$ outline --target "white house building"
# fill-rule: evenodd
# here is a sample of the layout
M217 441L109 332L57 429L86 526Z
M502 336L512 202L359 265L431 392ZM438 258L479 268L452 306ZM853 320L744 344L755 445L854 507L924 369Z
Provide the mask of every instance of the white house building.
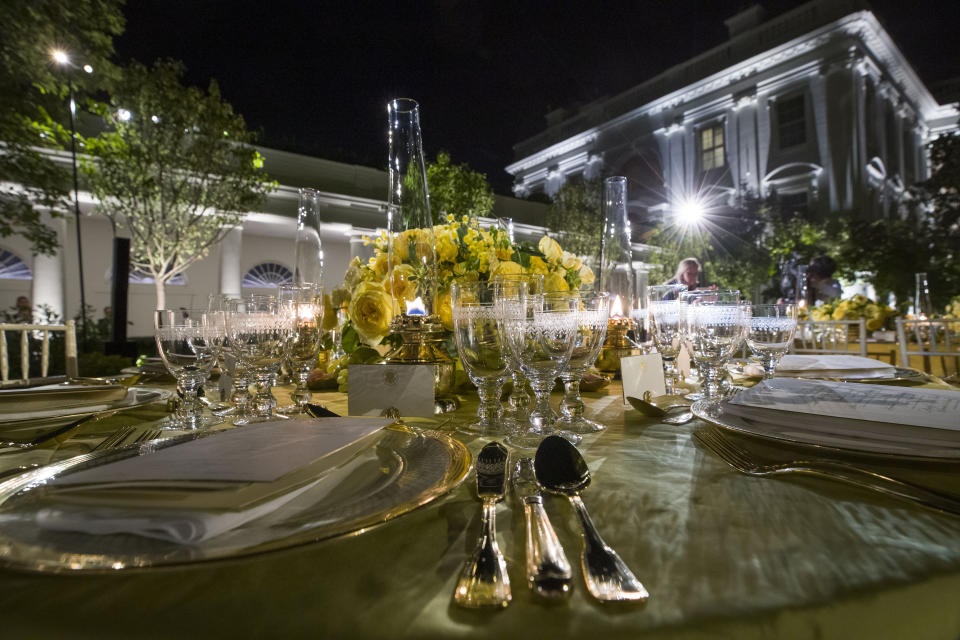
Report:
M387 171L335 162L268 148L260 148L268 175L279 184L259 210L246 213L242 225L230 231L223 242L214 248L206 258L176 277L166 288L166 307L206 307L211 293L236 295L267 292L280 283L292 281L294 246L299 187L310 187L320 191L324 261L323 284L330 289L341 282L351 257L372 255L372 247L363 245L362 236L374 234L386 224ZM73 215L47 221L58 231L60 249L55 257L33 255L29 242L18 236L0 238L0 309L11 309L19 296L27 296L35 310L45 305L63 319L78 314L80 306L76 229ZM86 302L94 307L97 318L110 303L113 229L107 219L95 213L96 203L80 186L81 232ZM511 220L517 240L537 240L543 233L542 221L546 205L497 195L493 216ZM152 313L156 306L155 284L133 273L129 293L129 336L144 336L153 334ZM56 154L57 160L69 166L70 154ZM481 221L490 225L497 220Z
M516 160L506 168L514 177L514 193L521 198L538 191L552 195L573 176L626 175L630 183L630 212L633 219L655 220L697 200L708 206L730 206L744 190L765 197L773 193L787 206L810 210L845 210L857 208L877 216L893 213L906 187L928 176L925 144L942 133L957 130L957 104L939 104L862 0L815 0L768 21L757 4L727 20L729 40L630 89L573 110L560 109L547 114L547 129L513 147Z

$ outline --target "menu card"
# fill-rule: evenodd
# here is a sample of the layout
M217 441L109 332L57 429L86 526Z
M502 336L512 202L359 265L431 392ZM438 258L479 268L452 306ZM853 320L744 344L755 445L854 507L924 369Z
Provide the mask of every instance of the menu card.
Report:
M960 392L951 390L925 389L790 378L777 378L763 381L752 388L742 391L727 402L730 407L741 406L833 417L960 431Z

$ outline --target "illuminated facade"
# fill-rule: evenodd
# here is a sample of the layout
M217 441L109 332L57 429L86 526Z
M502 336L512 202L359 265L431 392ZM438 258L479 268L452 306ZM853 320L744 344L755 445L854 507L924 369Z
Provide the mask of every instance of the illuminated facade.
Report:
M633 217L652 220L675 214L685 201L697 196L714 206L730 206L745 192L765 197L775 193L784 206L811 211L859 209L876 216L892 214L910 185L927 177L928 170L924 145L939 134L957 129L958 112L955 104L939 105L864 2L856 0L816 0L766 22L758 5L725 21L730 33L729 41L613 97L599 100L573 111L557 110L547 115L547 130L514 146L516 160L505 169L514 176L514 193L521 198L537 192L554 193L573 176L626 175L630 183L630 210Z

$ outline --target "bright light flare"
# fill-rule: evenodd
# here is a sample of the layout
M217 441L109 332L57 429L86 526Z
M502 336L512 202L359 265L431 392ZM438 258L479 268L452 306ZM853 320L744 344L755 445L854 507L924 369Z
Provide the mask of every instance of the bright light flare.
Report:
M70 59L68 54L64 51L59 49L55 49L51 51L51 56L54 61L58 64L62 65L66 65L70 63Z
M426 313L425 306L423 300L418 296L414 301L405 301L406 307L406 315L425 315Z
M705 209L699 200L695 198L685 198L678 203L676 210L679 223L684 226L693 226L697 225L703 220L705 213Z
M609 316L611 317L623 317L623 307L621 297L617 295L611 305Z
M122 108L117 111L117 118L121 121L126 122L130 120L133 114L128 110Z

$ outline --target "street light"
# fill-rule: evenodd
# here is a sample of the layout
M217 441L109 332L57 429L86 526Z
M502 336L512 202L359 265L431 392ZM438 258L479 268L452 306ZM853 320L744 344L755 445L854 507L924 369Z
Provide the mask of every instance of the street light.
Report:
M81 331L82 341L85 345L87 338L86 310L81 233L81 220L79 202L78 167L77 158L75 118L76 106L72 79L69 72L69 67L75 67L71 62L68 54L64 50L55 49L51 51L51 56L55 63L67 69L67 78L68 82L72 164L74 195L74 206L76 229L81 306ZM82 67L85 72L89 74L93 72L93 67L87 64Z

